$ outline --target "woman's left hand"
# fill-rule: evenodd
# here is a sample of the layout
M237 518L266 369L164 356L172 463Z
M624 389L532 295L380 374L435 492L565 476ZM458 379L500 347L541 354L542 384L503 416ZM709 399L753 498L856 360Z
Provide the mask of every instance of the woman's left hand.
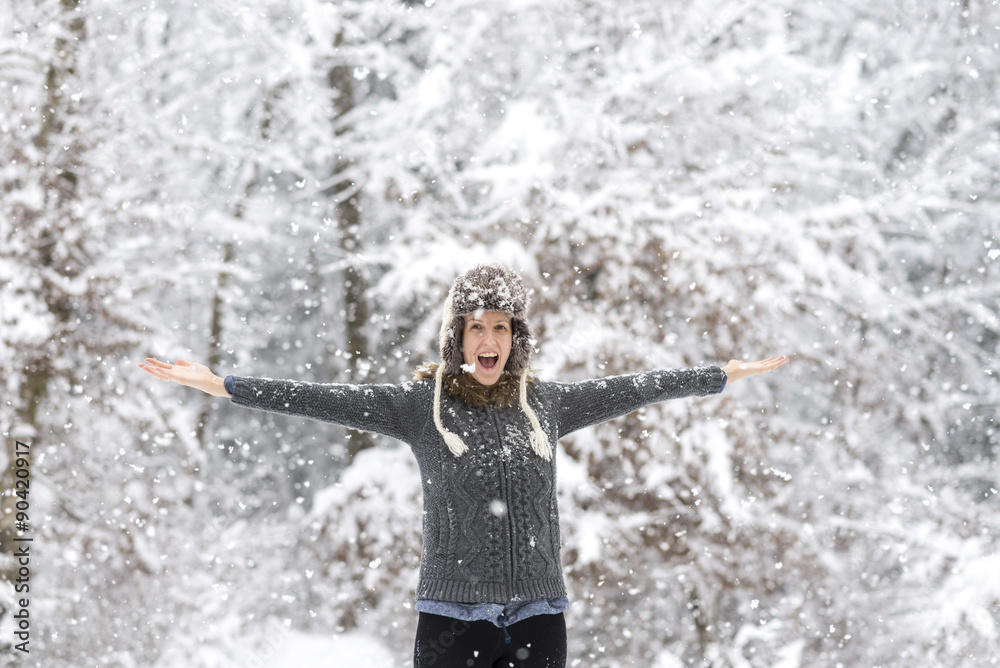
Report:
M754 362L744 362L740 360L730 360L727 364L722 367L727 376L727 384L731 383L746 377L762 374L773 370L781 366L789 361L788 356L777 356Z

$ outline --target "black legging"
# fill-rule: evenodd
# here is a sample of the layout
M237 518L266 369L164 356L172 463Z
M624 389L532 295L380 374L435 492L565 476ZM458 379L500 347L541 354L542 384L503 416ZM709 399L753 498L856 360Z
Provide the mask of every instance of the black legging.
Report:
M530 617L506 628L506 633L489 621L468 622L426 613L419 613L414 652L414 668L565 668L567 652L566 628L564 614L544 614Z

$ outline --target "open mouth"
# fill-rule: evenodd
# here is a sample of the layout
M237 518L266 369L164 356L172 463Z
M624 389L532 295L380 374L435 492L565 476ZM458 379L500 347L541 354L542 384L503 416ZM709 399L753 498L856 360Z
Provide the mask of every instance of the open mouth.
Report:
M478 361L481 366L486 369L493 369L498 364L499 358L497 354L493 353L486 353L478 356Z

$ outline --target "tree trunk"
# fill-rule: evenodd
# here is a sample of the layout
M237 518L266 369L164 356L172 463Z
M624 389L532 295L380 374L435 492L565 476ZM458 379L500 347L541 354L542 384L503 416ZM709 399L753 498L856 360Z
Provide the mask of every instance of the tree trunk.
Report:
M372 353L367 329L370 325L370 311L367 299L368 285L363 258L361 237L362 213L360 202L361 187L354 179L354 159L342 153L334 167L335 184L328 193L333 198L337 212L340 246L345 262L342 274L345 337L348 354L349 374L353 383L370 382L372 378L371 363ZM336 117L342 116L355 108L355 94L352 70L350 64L342 63L331 68L326 77L334 94ZM361 450L371 447L374 443L370 434L352 431L347 446L348 461ZM345 124L336 131L338 137L352 131L351 126ZM336 47L343 44L343 33L336 37Z
M229 279L229 272L224 268L218 275L211 305L208 346L206 364L210 369L218 370L222 362L223 311L224 295ZM203 452L206 448L206 433L211 417L213 406L217 400L214 396L204 395L202 399L202 405L199 411L196 427L196 439ZM222 261L224 267L228 267L234 258L234 243L227 242L222 245L223 254ZM242 218L242 206L236 216Z

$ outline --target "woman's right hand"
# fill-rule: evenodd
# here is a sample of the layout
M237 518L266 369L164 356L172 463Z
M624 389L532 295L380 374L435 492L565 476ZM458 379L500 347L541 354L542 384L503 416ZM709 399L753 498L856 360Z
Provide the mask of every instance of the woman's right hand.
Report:
M146 358L143 363L138 364L139 368L145 371L159 380L170 381L197 389L214 396L229 397L229 393L225 389L223 379L216 375L205 365L184 360L179 360L174 364L160 361L153 358Z

